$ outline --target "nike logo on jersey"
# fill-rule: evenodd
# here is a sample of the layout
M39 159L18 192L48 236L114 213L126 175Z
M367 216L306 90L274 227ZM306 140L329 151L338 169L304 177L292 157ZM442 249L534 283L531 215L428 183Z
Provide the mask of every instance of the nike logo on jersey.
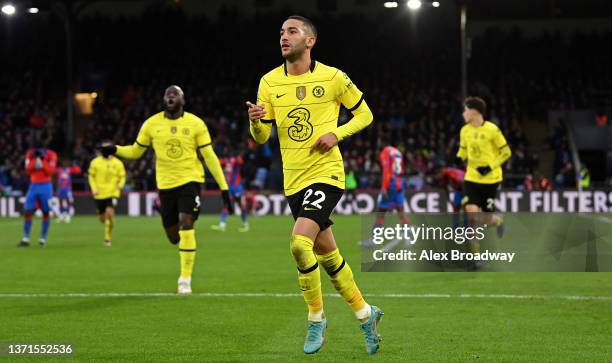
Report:
M277 99L283 97L285 95L286 95L286 93L284 94L279 94L281 95L277 94L276 97Z

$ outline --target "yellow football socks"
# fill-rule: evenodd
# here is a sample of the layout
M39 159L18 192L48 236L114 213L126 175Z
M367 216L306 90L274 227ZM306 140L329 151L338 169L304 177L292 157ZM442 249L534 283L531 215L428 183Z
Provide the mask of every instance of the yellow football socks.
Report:
M338 249L335 250L323 255L317 255L318 262L324 267L328 274L332 283L338 292L349 305L359 320L369 317L370 310L354 280L352 270L340 254Z
M322 320L323 314L323 301L321 288L320 273L315 255L313 250L314 242L307 237L300 235L293 235L291 241L290 246L292 254L296 262L298 271L298 281L305 301L308 306L309 314L309 319L315 321Z
M196 245L195 232L194 228L189 230L180 230L179 233L180 238L179 245L179 249L181 269L181 278L191 278L196 255Z
M112 233L114 222L114 218L112 217L108 217L105 219L104 226L104 240L107 241L111 241L112 239Z

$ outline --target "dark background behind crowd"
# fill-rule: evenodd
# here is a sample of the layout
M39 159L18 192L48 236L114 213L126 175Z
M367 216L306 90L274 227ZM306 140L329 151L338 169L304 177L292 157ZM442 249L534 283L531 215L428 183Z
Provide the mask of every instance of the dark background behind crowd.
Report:
M0 87L0 185L5 193L20 193L27 189L23 155L35 139L43 140L53 151L86 169L95 152L95 146L105 138L120 144L132 144L144 119L161 110L162 91L170 84L179 84L186 93L187 110L205 119L219 156L240 152L249 160L243 172L249 188L282 190L282 176L276 138L263 147L250 141L244 101L255 99L258 81L263 74L282 63L278 42L278 30L287 12L240 17L236 9L224 8L214 20L202 15L187 17L180 8L152 6L139 16L117 17L90 15L76 19L74 52L76 90L97 93L91 116L77 115L74 142L67 139L65 125L64 61L62 23L53 16L10 21L10 31L0 31L2 47ZM312 55L316 60L345 70L362 91L375 116L373 126L340 144L347 167L356 173L360 188L379 188L380 180L379 152L382 138L390 135L405 157L409 190L437 187L436 173L441 166L455 165L462 108L459 86L459 44L456 32L443 28L407 39L401 35L413 31L402 16L327 15L313 17L320 35ZM532 137L528 125L546 123L547 110L557 109L601 108L612 85L612 77L608 63L612 32L573 33L547 32L528 38L517 28L510 30L492 28L472 38L469 70L470 80L469 94L482 96L490 106L487 119L499 125L513 150L512 159L505 165L506 187L537 188L542 177L555 187L571 187L577 185L566 133L562 126L547 130L544 140ZM129 190L155 190L154 154L150 150L141 160L126 162ZM544 168L539 152L553 152L552 168ZM86 177L75 180L75 190L86 190ZM342 109L339 122L346 122L351 115Z

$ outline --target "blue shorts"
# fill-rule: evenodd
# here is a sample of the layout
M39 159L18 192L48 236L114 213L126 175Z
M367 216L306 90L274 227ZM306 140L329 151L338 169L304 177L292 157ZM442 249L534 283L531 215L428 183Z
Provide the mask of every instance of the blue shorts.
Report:
M57 197L61 199L67 199L72 200L72 190L69 188L65 188L67 189L58 189L57 193Z
M244 189L242 185L241 184L239 185L230 186L229 189L229 193L231 197L236 198L240 198L242 197L244 193Z
M392 209L395 207L399 207L403 208L405 200L404 191L402 190L398 191L394 189L387 189L387 197L385 198L381 192L378 198L378 208L383 209Z
M49 181L44 183L34 183L30 184L26 197L25 208L27 210L34 210L40 208L43 213L47 213L51 210L49 204L53 193L52 189L52 185ZM39 205L36 205L38 201Z

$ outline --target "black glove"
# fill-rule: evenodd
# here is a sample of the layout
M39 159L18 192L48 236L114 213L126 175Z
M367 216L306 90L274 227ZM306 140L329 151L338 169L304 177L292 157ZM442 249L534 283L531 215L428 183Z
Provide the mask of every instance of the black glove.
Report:
M222 190L221 193L222 198L224 206L224 207L228 209L229 212L231 205L231 203L230 198L228 190Z
M489 173L490 173L492 169L488 166L480 166L482 167L478 167L477 170L482 176L484 176Z
M97 148L105 158L116 153L117 149L118 148L114 145L109 143L106 143L99 145Z

